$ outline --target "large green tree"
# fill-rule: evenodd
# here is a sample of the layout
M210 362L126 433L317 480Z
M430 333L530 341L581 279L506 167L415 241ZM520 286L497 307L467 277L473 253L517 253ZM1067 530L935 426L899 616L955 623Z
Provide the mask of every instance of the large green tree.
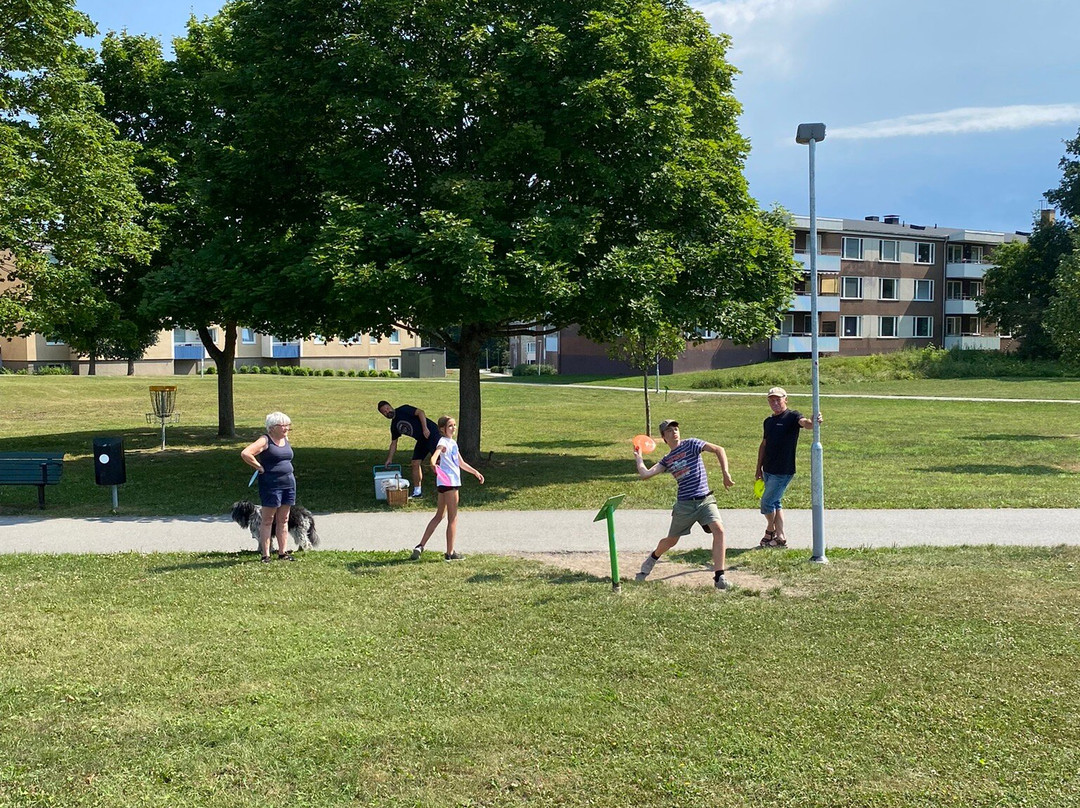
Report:
M998 324L1000 331L1009 332L1020 338L1019 354L1026 357L1039 358L1054 358L1060 353L1046 329L1044 319L1055 289L1054 282L1062 258L1073 251L1071 227L1067 222L1038 220L1027 242L1011 242L998 247L993 254L994 265L986 269L984 294L979 304L980 313Z
M356 5L327 0L237 0L224 8L212 27L215 70L204 77L217 130L196 149L204 178L198 209L205 213L205 237L187 260L222 272L214 294L244 283L250 325L287 337L317 332L328 335L407 328L456 351L460 362L459 440L466 457L477 458L481 437L480 347L492 336L577 323L585 336L604 341L640 324L634 306L648 304L673 326L714 330L741 342L762 338L775 327L776 313L787 301L794 275L787 224L779 214L763 213L750 196L742 171L749 144L740 136L725 38L714 36L701 16L677 0L374 0Z
M77 44L77 36L95 33L90 19L74 10L72 0L11 0L0 5L0 248L15 255L14 287L5 294L0 332L10 335L44 331L69 343L77 352L90 354L92 370L95 357L109 353L124 340L121 305L116 292L122 285L126 262L146 260L155 240L140 222L141 198L133 179L136 146L119 138L116 129L100 114L101 94L86 76L93 54Z
M1080 221L1080 130L1077 137L1066 142L1066 152L1059 162L1059 166L1062 172L1062 179L1058 186L1047 191L1046 198L1074 222Z

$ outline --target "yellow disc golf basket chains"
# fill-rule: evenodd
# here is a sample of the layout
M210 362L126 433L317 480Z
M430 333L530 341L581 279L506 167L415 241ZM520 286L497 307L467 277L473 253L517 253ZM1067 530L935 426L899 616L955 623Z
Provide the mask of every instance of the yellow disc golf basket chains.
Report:
M165 435L165 429L166 423L180 423L179 413L175 411L176 386L149 386L153 412L146 413L147 423L160 422L161 434L161 448L164 449L166 444Z

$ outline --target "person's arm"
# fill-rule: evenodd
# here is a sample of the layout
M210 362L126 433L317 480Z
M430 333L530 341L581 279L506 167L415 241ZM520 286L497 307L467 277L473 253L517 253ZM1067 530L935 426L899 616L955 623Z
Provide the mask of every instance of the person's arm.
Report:
M425 439L430 439L430 431L428 425L427 426L428 421L426 414L422 409L417 408L415 411L415 415L418 419L421 426L421 430Z
M484 476L477 470L469 464L463 459L459 459L459 464L461 468L473 474L482 485L485 481Z
M810 417L805 417L800 418L799 423L800 427L804 429L813 429L813 421ZM819 412L816 420L819 424L823 423L823 415Z
M765 454L766 442L764 438L759 445L755 475L755 479L763 479L763 463Z
M642 479L648 479L668 470L661 463L657 463L650 468L645 467L644 461L640 450L635 446L634 453L638 476Z
M724 447L705 442L702 450L714 453L718 460L722 471L724 487L731 488L734 484L730 474L728 460Z
M396 452L397 445L398 439L394 438L390 443L387 458L384 465L390 465L393 459Z
M266 449L267 445L267 440L266 436L261 436L241 452L241 456L244 462L251 467L262 473L264 469L257 459L257 455Z
M437 469L440 458L445 451L445 448L441 443L432 454L429 461L433 472L437 474Z

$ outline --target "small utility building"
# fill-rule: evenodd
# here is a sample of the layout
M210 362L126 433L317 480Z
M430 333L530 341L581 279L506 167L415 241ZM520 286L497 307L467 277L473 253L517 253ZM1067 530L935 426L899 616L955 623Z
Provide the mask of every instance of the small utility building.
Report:
M404 378L443 378L446 374L446 354L445 349L432 347L412 347L401 349L401 358L400 375Z

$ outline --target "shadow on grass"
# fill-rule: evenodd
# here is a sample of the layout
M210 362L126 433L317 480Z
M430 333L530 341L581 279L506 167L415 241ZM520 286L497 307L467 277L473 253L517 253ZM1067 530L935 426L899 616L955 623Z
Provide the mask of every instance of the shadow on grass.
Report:
M1036 464L1018 465L990 464L983 465L977 464L958 464L954 465L924 467L921 471L955 474L986 475L1010 475L1041 476L1054 476L1066 474L1065 470L1056 467Z
M193 560L178 564L153 567L148 568L148 572L155 574L184 571L227 568L241 564L259 562L259 554L255 552L242 552L240 553L208 553L197 555Z
M381 553L370 556L366 555L345 565L347 569L352 575L367 575L377 572L381 569L409 564L424 563L424 561L413 562L410 557L410 551L405 551L392 555Z
M692 564L708 567L712 567L712 557L710 548L696 548L692 550L669 552L666 557L673 561L681 563ZM753 548L728 548L725 555L728 560L726 569L733 570L740 568L737 564L731 564L730 559L739 557L760 548Z
M1076 437L1072 435L1057 435L1001 434L979 435L978 440L982 441L986 440L995 441L1022 442L1030 442L1048 440L1072 440Z
M159 434L152 428L140 428L118 432L124 441L127 482L118 489L121 516L227 515L236 499L255 499L254 488L249 488L250 470L240 459L239 452L254 435L248 434L233 440L218 439L212 427L190 428L179 426L169 431L167 449L159 449ZM570 440L519 444L542 451L507 452L497 447L491 460L480 465L489 482L482 486L466 483L465 502L474 505L499 505L522 492L575 480L605 481L626 479L633 471L632 459L583 456L577 452L610 445L604 441ZM60 484L47 487L45 513L38 510L35 489L22 487L0 489L0 512L9 515L108 517L112 503L107 487L96 486L92 453L93 440L102 434L84 431L27 437L0 438L0 451L39 450L64 452L67 456ZM380 512L385 506L375 498L373 467L385 461L385 448L296 447L297 502L315 512ZM412 448L405 444L398 455L407 462Z

